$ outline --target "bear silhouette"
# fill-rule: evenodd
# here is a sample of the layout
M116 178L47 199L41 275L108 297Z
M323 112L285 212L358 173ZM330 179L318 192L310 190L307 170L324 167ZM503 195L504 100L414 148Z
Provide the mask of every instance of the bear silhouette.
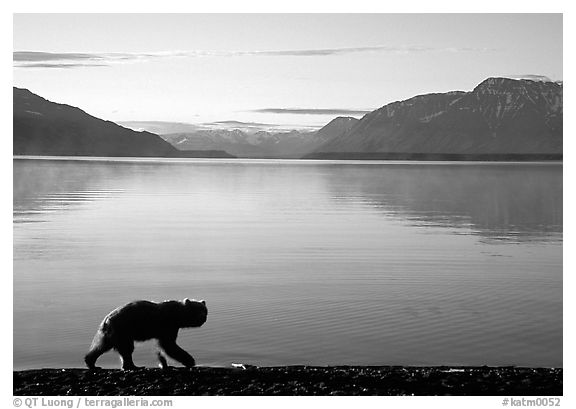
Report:
M152 339L156 339L160 348L170 357L188 367L195 367L195 361L192 356L176 344L177 335L180 328L200 327L206 322L207 316L206 302L187 299L181 301L166 301L158 303L142 300L131 302L110 312L102 321L92 342L91 347L85 358L85 363L90 370L96 368L95 363L100 356L111 349L115 349L120 354L123 370L137 369L132 359L135 341L144 341Z

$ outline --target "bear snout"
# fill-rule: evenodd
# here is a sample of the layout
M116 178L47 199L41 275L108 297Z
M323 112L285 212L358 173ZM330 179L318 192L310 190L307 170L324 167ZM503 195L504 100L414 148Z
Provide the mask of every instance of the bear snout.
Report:
M201 320L201 324L199 325L203 325L207 320L207 310L201 317L200 322Z

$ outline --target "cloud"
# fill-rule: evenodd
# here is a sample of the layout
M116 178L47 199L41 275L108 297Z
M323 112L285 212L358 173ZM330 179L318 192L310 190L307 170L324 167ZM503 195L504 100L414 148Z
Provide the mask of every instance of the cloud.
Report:
M21 68L66 68L102 66L124 63L146 62L170 58L232 57L315 57L344 55L358 53L381 53L404 54L435 52L448 52L452 53L467 52L487 52L495 50L484 48L442 48L422 46L368 46L364 47L351 47L292 50L234 51L204 51L200 50L186 51L169 51L145 53L94 53L19 51L13 53L14 66Z
M373 111L374 110L360 110L348 109L326 108L265 108L249 111L252 112L263 113L286 114L314 115L363 115Z
M512 75L506 76L511 79L515 79L519 80L524 79L539 82L552 82L552 81L549 77L541 75L527 74L523 74L525 75Z
M219 125L240 126L245 126L266 127L271 127L278 126L277 124L273 124L254 122L246 122L231 120L224 120L226 121L221 121L209 122L202 124L205 125L214 125L221 126Z
M70 63L31 63L29 64L19 65L18 68L62 68L66 69L69 68L92 67L108 67L108 64L92 64Z
M46 52L24 51L17 51L13 53L13 61L18 62L36 62L59 61L75 61L98 60L102 60L105 58L100 55L87 53L54 53Z
M373 52L390 52L394 53L403 52L424 52L433 50L432 48L426 47L400 47L378 46L374 46L370 47L361 47L339 48L316 49L300 50L288 50L266 51L258 51L236 52L237 55L242 56L320 56L341 55L354 53Z
M59 53L28 51L15 51L13 55L14 66L20 68L68 68L91 67L99 67L108 66L117 63L144 61L145 59L156 58L166 54L159 53L155 54L119 53Z

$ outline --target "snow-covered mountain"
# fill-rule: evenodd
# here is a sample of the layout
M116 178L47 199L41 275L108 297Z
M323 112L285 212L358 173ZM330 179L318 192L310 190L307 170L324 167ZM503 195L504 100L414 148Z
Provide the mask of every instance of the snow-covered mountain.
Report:
M207 129L190 132L183 132L160 135L178 149L195 150L223 150L235 156L249 158L299 158L313 151L331 139L347 132L359 120L349 117L338 117L319 130L315 131L292 130L288 131L261 131L251 132L244 129Z
M191 132L161 135L162 138L178 149L193 150L224 150L238 157L255 158L273 157L278 158L298 158L318 147L321 143L315 143L314 132L301 132L297 130L277 133L261 131L251 134L238 129L211 129Z

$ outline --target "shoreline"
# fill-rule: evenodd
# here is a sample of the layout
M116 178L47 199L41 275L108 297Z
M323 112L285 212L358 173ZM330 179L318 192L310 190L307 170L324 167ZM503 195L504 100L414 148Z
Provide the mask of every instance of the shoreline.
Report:
M215 161L225 163L244 162L265 163L270 161L279 162L309 164L319 164L323 163L328 164L340 163L345 164L375 164L379 165L386 164L486 164L511 165L527 165L531 164L548 165L563 165L563 158L555 159L541 159L536 158L528 159L522 159L490 160L478 158L474 160L452 159L401 159L355 158L285 158L281 157L277 158L245 158L237 157L233 158L213 157L155 157L133 156L89 156L33 155L13 155L13 160L48 161L75 161L98 162L125 162L148 163L164 162L167 163L189 163L199 161Z
M432 162L439 161L470 162L514 162L555 161L563 161L563 153L411 153L389 152L319 152L306 155L301 159L330 160L336 160L340 159L349 160L373 160L396 161L428 161Z
M257 395L299 396L312 395L341 395L345 396L360 395L395 396L413 395L426 396L443 395L466 396L563 396L563 368L494 367L436 366L432 367L390 366L294 366L260 367L245 365L238 367L196 367L191 369L172 367L166 369L146 368L130 371L115 369L90 370L77 368L54 368L13 371L13 395L18 396L125 396L165 396L178 395L185 396L208 395L216 396Z

